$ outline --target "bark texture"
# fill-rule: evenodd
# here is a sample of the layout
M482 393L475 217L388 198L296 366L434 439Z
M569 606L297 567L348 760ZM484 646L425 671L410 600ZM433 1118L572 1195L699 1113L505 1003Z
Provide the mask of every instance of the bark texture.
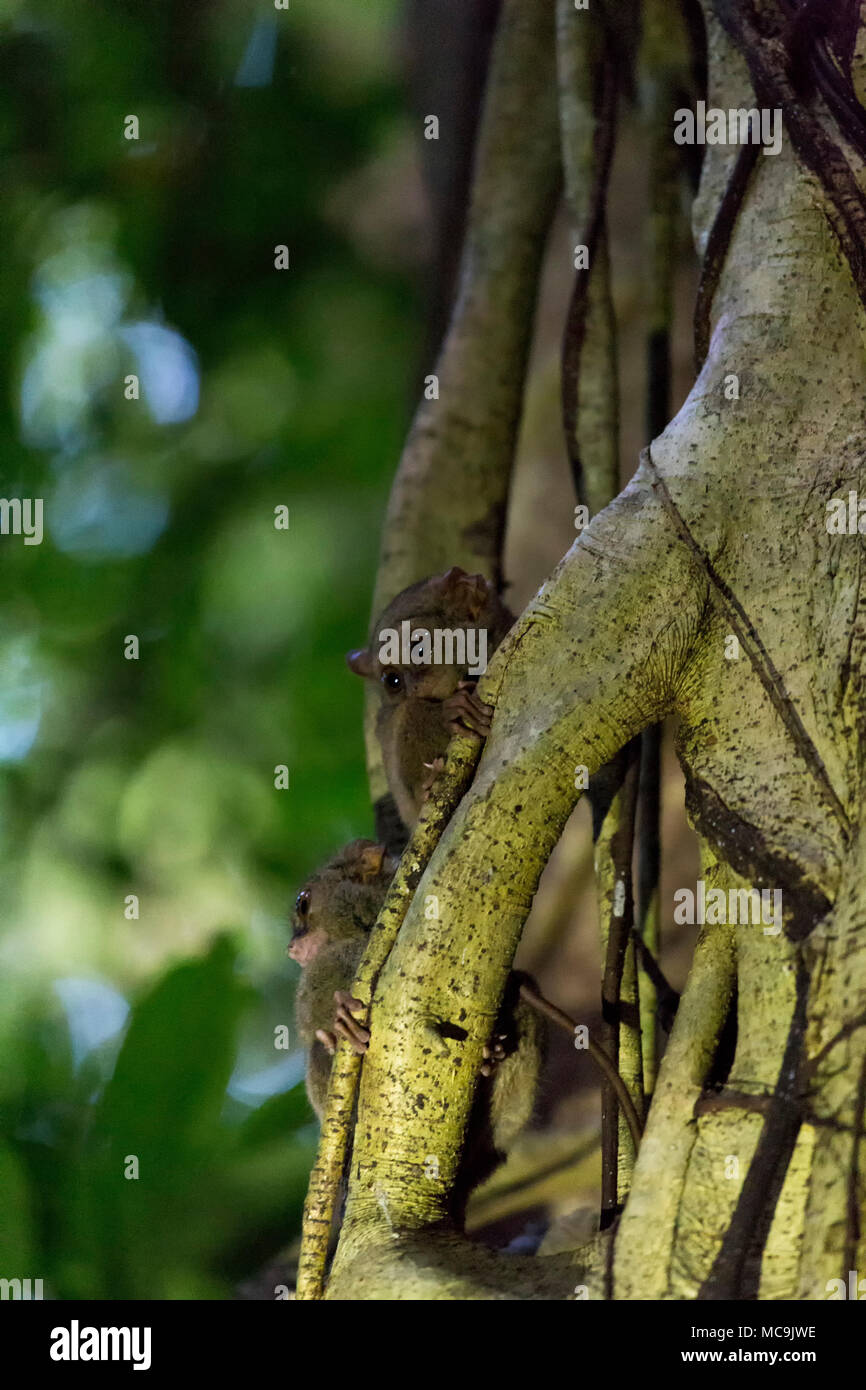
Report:
M785 929L773 934L754 923L704 927L658 1080L607 1279L603 1239L577 1257L578 1278L594 1296L620 1298L823 1298L826 1282L866 1259L861 1145L866 1079L866 838L863 822L866 608L863 535L828 533L826 502L866 489L866 315L825 184L803 158L786 127L782 152L756 158L710 299L706 358L688 401L644 455L632 481L582 533L498 650L478 691L497 711L478 769L426 866L374 991L370 1050L364 1059L346 1213L327 1295L340 1298L553 1296L546 1261L535 1260L537 1283L519 1263L480 1252L447 1229L447 1208L483 1051L540 873L575 803L574 767L585 764L591 779L641 730L675 713L692 821L701 837L706 888L782 890ZM756 103L748 66L710 7L707 14L711 106L749 108ZM739 155L736 147L708 146L693 217L698 250L707 244ZM736 1048L726 1076L714 1074L722 1025L736 1008ZM826 112L817 112L857 188L863 171Z

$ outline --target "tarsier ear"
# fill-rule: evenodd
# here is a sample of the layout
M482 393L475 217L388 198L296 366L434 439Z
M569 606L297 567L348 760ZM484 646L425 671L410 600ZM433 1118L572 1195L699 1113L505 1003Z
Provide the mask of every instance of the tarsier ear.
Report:
M374 673L373 658L369 648L352 650L347 654L346 660L350 670L363 677L372 677Z
M489 600L489 584L482 574L469 575L460 567L454 566L439 578L438 584L443 594L454 600L461 612L465 612L472 618L479 616L487 607Z
M364 883L373 881L380 875L386 853L386 846L382 844L368 844L360 852L357 862L357 878Z

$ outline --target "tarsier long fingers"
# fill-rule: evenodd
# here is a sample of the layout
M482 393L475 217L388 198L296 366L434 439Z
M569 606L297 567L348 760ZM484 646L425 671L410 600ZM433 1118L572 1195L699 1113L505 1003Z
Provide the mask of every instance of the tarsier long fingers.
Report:
M458 684L456 692L442 702L443 720L451 733L464 733L468 730L485 739L489 734L494 711L493 707L482 702L475 694L476 682L463 681Z
M369 1044L370 1034L369 1030L353 1017L353 1011L363 1011L365 1007L362 1001L355 998L346 991L336 990L334 996L337 1007L334 1023L334 1030L337 1035L348 1040L357 1054L365 1053Z

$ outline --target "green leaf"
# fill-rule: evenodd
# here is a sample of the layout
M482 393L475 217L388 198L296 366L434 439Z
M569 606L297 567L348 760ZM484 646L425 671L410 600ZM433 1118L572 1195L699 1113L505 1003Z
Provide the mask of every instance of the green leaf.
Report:
M31 1212L31 1196L25 1168L12 1148L6 1145L0 1145L0 1193L2 1197L2 1218L0 1222L0 1278L45 1278L45 1271L36 1267L38 1263Z
M220 938L203 959L187 961L171 969L134 1008L131 1023L81 1157L76 1200L71 1204L69 1249L85 1253L99 1290L90 1297L169 1297L186 1269L191 1277L201 1267L203 1254L224 1239L235 1223L231 1213L214 1209L212 1194L233 1146L231 1133L219 1122L235 1057L238 1022L250 993L234 971L234 950L228 939Z
M171 969L133 1010L132 1020L96 1117L95 1132L110 1138L115 1151L139 1156L152 1155L165 1159L195 1141L199 1145L218 1122L235 1056L238 1021L250 994L234 972L234 949L227 938L219 938L204 959L187 961Z
M239 1139L242 1148L260 1147L271 1142L286 1138L314 1122L315 1116L307 1096L305 1084L301 1082L289 1090L269 1098L250 1115L241 1128Z

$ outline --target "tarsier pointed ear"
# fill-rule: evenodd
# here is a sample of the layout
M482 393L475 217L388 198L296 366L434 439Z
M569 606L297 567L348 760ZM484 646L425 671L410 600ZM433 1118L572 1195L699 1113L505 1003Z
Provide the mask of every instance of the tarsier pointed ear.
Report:
M458 566L451 566L445 573L438 577L437 584L444 590L455 587L467 577L465 570Z
M382 844L368 844L360 852L357 862L357 876L361 882L371 882L380 875L386 854L386 846Z
M454 599L462 610L472 617L477 617L488 605L490 585L481 573L470 575L459 566L453 566L441 576L439 582L442 591Z
M353 650L347 653L346 660L350 670L363 677L372 677L374 673L372 654L369 648Z

